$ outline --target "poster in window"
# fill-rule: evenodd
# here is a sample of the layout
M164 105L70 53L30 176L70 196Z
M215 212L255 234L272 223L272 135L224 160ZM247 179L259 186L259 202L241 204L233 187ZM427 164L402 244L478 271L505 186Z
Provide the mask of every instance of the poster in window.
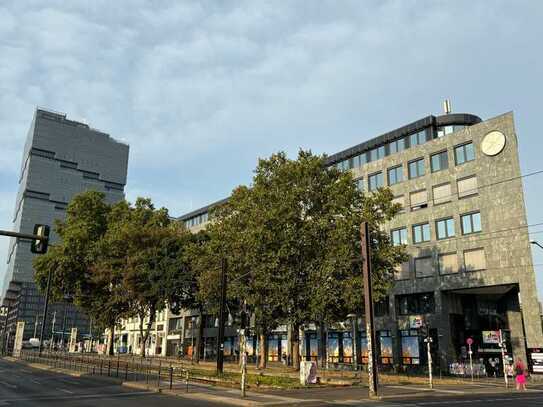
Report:
M312 335L310 338L309 343L309 349L310 357L315 360L318 358L318 340L316 335Z
M392 346L392 337L381 337L380 340L381 362L384 364L391 364L392 362L393 355Z
M328 341L328 355L329 361L333 362L337 362L339 359L339 344L338 337L335 335L330 335Z
M368 348L367 339L366 337L362 337L361 340L361 351L360 349L362 361L363 364L367 364L368 362Z
M407 336L402 338L402 356L406 361L406 358L410 358L412 364L419 364L419 356L420 358L419 350L419 346L418 337L414 336Z
M486 344L499 344L500 342L500 332L498 331L482 331L482 335L483 343Z

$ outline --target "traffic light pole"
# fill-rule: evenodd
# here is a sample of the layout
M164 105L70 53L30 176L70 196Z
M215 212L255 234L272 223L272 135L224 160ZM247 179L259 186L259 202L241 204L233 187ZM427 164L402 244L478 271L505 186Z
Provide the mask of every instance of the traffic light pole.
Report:
M360 229L361 241L362 267L364 287L365 315L368 355L368 371L369 393L369 397L373 398L377 397L377 369L375 357L376 355L375 345L374 324L373 304L372 295L371 268L371 258L370 241L369 226L367 222L363 222Z
M45 299L44 310L41 328L40 334L39 349L39 355L40 357L42 352L43 346L43 341L46 322L46 318L48 309L49 297L50 291L50 287L52 276L52 271L49 271L47 281Z

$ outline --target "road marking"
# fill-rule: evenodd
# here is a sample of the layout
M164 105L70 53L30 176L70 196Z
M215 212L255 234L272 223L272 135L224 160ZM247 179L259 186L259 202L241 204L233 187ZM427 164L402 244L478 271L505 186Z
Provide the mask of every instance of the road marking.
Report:
M68 394L74 394L74 392L66 389L58 388L56 389L63 392L64 392Z
M0 385L2 385L13 389L17 388L17 386L3 381L0 381Z
M156 395L156 392L150 391L141 391L139 392L125 392L121 393L101 394L87 394L77 395L77 398L86 399L102 399L122 397L129 397L147 395ZM44 396L30 397L12 398L8 398L0 399L0 406L6 403L10 403L22 401L36 401L43 400L41 401L62 400L73 400L73 396L63 395L57 396Z
M40 381L34 379L30 379L30 381L34 383L39 385L42 384Z

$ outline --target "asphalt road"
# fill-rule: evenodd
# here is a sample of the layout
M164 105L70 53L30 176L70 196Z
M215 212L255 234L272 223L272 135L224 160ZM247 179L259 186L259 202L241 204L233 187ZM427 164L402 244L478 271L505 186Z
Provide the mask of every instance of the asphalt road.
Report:
M41 406L82 407L108 407L149 406L158 407L181 406L216 406L220 404L192 400L188 400L177 397L161 395L144 391L133 390L121 387L120 385L106 379L91 377L74 377L52 372L35 369L16 363L0 360L0 406L34 407Z

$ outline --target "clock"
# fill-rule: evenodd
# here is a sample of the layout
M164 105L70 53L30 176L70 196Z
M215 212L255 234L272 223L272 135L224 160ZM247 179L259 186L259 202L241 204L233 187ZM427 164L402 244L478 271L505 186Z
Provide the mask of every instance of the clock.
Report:
M481 143L481 149L484 154L488 156L495 156L501 152L504 148L506 143L506 138L504 134L499 131L494 130L496 131L492 131L485 135Z

